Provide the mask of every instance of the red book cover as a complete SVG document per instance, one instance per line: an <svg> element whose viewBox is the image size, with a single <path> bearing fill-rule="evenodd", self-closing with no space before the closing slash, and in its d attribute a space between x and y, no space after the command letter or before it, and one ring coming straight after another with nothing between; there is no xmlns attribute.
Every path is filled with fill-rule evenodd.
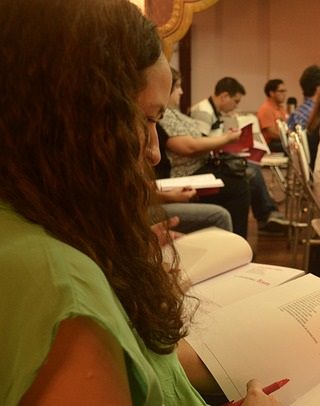
<svg viewBox="0 0 320 406"><path fill-rule="evenodd" d="M252 122L241 129L241 133L240 138L236 141L232 143L226 145L222 147L223 152L234 153L245 152L250 150L253 146L253 139Z"/></svg>
<svg viewBox="0 0 320 406"><path fill-rule="evenodd" d="M247 159L254 162L259 163L264 155L265 155L266 151L264 150L259 149L255 148L251 148L253 149L250 149L250 155Z"/></svg>
<svg viewBox="0 0 320 406"><path fill-rule="evenodd" d="M220 192L220 188L205 188L201 189L197 189L197 195L201 197L204 196L208 196L212 195L217 194Z"/></svg>

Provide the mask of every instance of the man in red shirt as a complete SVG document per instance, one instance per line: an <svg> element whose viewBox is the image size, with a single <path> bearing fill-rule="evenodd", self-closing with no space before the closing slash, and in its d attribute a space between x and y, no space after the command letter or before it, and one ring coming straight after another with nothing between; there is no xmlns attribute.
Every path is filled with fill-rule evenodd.
<svg viewBox="0 0 320 406"><path fill-rule="evenodd" d="M276 121L278 119L285 121L287 120L286 110L284 104L286 97L286 89L284 83L281 79L272 79L267 82L264 89L267 98L257 111L257 115L262 132L269 146L271 151L278 152L283 152L280 139L280 131Z"/></svg>

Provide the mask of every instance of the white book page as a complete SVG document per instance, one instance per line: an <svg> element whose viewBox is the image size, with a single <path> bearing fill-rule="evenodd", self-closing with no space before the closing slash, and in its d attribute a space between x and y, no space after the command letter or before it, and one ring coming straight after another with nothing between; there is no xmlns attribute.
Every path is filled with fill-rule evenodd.
<svg viewBox="0 0 320 406"><path fill-rule="evenodd" d="M253 125L252 127L253 133L257 133L261 131L260 128L258 120L255 114L237 114L236 117L238 124L239 128L242 128L246 126L247 125L252 123Z"/></svg>
<svg viewBox="0 0 320 406"><path fill-rule="evenodd" d="M192 175L193 176L170 178L160 179L156 180L157 187L161 191L167 191L175 188L188 187L192 187L196 189L210 188L223 187L224 185L223 181L215 177L212 173L208 174Z"/></svg>
<svg viewBox="0 0 320 406"><path fill-rule="evenodd" d="M231 271L199 283L191 288L189 292L201 300L201 307L210 311L217 309L260 292L268 288L271 288L298 277L304 275L304 271L292 268L265 264L250 263Z"/></svg>
<svg viewBox="0 0 320 406"><path fill-rule="evenodd" d="M320 384L319 384L313 388L308 392L297 400L290 405L292 406L319 406L320 402Z"/></svg>
<svg viewBox="0 0 320 406"><path fill-rule="evenodd" d="M320 279L310 273L302 277L261 293L236 302L216 311L212 315L212 323L198 333L192 345L205 363L227 396L230 400L242 398L246 392L246 382L254 377L259 379L264 387L278 380L287 378L291 381L276 393L277 398L285 405L289 405L319 383L320 372Z"/></svg>
<svg viewBox="0 0 320 406"><path fill-rule="evenodd" d="M268 147L261 142L254 139L253 143L253 147L256 149L262 150L263 151L268 152Z"/></svg>
<svg viewBox="0 0 320 406"><path fill-rule="evenodd" d="M252 251L250 246L246 240L239 235L217 228L207 228L184 236L175 241L175 245L180 257L182 270L186 272L192 283L194 284L230 270L234 269L250 262L252 258Z"/></svg>

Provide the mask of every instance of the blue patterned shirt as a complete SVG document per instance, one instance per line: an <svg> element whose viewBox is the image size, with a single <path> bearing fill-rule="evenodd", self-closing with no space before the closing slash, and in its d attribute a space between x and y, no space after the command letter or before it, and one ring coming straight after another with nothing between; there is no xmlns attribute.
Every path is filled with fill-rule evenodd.
<svg viewBox="0 0 320 406"><path fill-rule="evenodd" d="M290 116L288 120L288 125L289 129L294 130L296 124L301 124L302 128L306 128L307 127L309 118L314 107L315 102L311 99L311 98L307 97L304 100L303 104L301 104Z"/></svg>

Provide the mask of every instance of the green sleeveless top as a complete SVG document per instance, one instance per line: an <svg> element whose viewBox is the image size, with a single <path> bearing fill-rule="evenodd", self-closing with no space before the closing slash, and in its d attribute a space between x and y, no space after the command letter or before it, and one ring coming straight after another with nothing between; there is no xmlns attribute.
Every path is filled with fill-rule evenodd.
<svg viewBox="0 0 320 406"><path fill-rule="evenodd" d="M134 405L166 405L170 406L183 405L204 405L205 403L189 382L175 354L159 355L147 349L139 336L130 326L128 317L101 270L91 259L79 251L50 236L42 227L28 221L10 209L8 205L0 203L0 386L0 405L15 406L33 382L39 369L46 359L61 321L76 316L84 316L89 317L114 336L124 350L132 400Z"/></svg>

